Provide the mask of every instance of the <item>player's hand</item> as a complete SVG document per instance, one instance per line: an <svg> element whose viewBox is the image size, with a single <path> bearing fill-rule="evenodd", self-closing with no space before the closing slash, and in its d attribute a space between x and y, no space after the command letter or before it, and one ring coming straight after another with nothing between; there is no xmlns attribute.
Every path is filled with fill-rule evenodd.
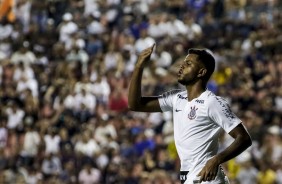
<svg viewBox="0 0 282 184"><path fill-rule="evenodd" d="M197 176L200 177L200 181L202 182L203 181L209 181L214 180L217 174L219 168L219 164L217 159L216 156L211 159L207 161L206 165L203 167L201 171Z"/></svg>
<svg viewBox="0 0 282 184"><path fill-rule="evenodd" d="M136 66L139 67L144 67L144 66L150 59L150 57L152 53L155 46L155 42L152 46L145 49L139 54Z"/></svg>

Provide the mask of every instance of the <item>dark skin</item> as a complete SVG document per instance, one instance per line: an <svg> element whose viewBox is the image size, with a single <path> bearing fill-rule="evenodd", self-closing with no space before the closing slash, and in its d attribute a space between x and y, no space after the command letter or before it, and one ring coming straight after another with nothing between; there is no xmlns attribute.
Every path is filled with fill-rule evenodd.
<svg viewBox="0 0 282 184"><path fill-rule="evenodd" d="M155 44L150 47L142 51L139 56L132 77L129 87L129 94L128 99L129 105L129 109L133 111L148 112L162 112L157 96L142 96L141 91L141 82L142 78L143 70L146 65L150 60L151 55L155 46ZM248 148L253 143L247 131L242 124L240 124L232 130L229 135L235 139L232 144L224 150L216 155L207 162L198 175L200 177L200 181L210 181L215 179L220 164L221 164L237 156ZM203 76L207 75L207 69L202 62L198 60L198 56L195 54L188 54L182 64L179 71L178 78L178 82L185 86L188 94L188 102L199 96L206 90L207 79Z"/></svg>

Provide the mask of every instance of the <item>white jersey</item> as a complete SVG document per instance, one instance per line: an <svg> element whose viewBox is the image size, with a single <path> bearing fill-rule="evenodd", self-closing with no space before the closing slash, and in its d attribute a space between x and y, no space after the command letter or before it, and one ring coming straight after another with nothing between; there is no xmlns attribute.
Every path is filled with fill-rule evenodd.
<svg viewBox="0 0 282 184"><path fill-rule="evenodd" d="M175 90L164 93L159 99L159 103L162 111L173 111L174 137L177 150L181 163L180 171L189 171L185 184L193 183L193 181L205 165L207 161L217 154L218 150L218 139L221 131L224 131L228 133L239 124L242 122L231 110L227 102L222 98L212 93L211 91L207 90L201 94L198 98L193 99L192 101L188 101L187 96L187 91ZM224 172L223 174L220 168L218 174L214 181L210 182L201 182L204 183L224 183Z"/></svg>

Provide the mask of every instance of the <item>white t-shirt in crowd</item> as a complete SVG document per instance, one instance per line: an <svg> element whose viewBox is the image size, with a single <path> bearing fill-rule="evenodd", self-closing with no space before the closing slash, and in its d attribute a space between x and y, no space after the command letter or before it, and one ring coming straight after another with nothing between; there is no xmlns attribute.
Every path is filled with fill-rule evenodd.
<svg viewBox="0 0 282 184"><path fill-rule="evenodd" d="M45 153L50 154L48 153L53 153L55 154L59 152L60 150L59 144L61 139L59 135L57 135L53 136L48 134L44 136L45 145L46 145Z"/></svg>
<svg viewBox="0 0 282 184"><path fill-rule="evenodd" d="M79 176L79 182L82 184L95 184L100 182L101 173L98 169L94 168L92 168L89 174L87 171L87 170L84 169L80 171Z"/></svg>
<svg viewBox="0 0 282 184"><path fill-rule="evenodd" d="M13 78L15 81L19 81L22 77L26 77L28 79L33 79L34 77L34 72L32 68L28 65L27 64L23 70L19 69L21 68L16 68L14 72Z"/></svg>
<svg viewBox="0 0 282 184"><path fill-rule="evenodd" d="M26 78L26 79L18 81L16 90L17 90L18 93L21 93L27 89L30 89L32 93L33 98L38 96L38 83L36 79L32 78Z"/></svg>
<svg viewBox="0 0 282 184"><path fill-rule="evenodd" d="M38 148L41 140L40 141L40 136L38 132L34 131L30 131L26 133L24 137L23 150L21 151L21 155L24 156L36 156L38 152Z"/></svg>
<svg viewBox="0 0 282 184"><path fill-rule="evenodd" d="M75 151L78 152L79 152L90 157L92 157L92 156L100 151L100 147L99 146L94 139L90 139L89 141L85 143L81 141L78 141L75 146Z"/></svg>
<svg viewBox="0 0 282 184"><path fill-rule="evenodd" d="M8 137L8 132L7 128L3 127L0 127L0 149L3 148L5 148L7 143Z"/></svg>
<svg viewBox="0 0 282 184"><path fill-rule="evenodd" d="M193 99L192 101L188 101L187 96L187 91L174 90L163 94L159 99L159 103L162 111L173 111L174 133L174 137L177 151L181 161L181 171L189 171L186 182L184 183L192 183L201 170L205 165L207 161L217 154L218 150L218 142L219 136L222 131L223 130L228 133L242 122L231 110L227 102L222 98L213 94L211 91L207 90L201 94L198 98ZM211 183L215 184L220 183L224 183L225 176L221 169L218 169L219 171L216 179L211 182L203 182L206 183Z"/></svg>
<svg viewBox="0 0 282 184"><path fill-rule="evenodd" d="M22 62L26 65L30 65L34 63L35 63L36 59L36 58L35 54L31 51L29 51L22 53L18 51L17 51L13 53L11 57L11 63L16 64L20 64L18 63Z"/></svg>
<svg viewBox="0 0 282 184"><path fill-rule="evenodd" d="M59 39L60 41L65 43L65 42L69 41L70 37L70 35L76 32L77 30L78 32L78 28L77 24L71 21L61 24L59 32L60 33L60 37Z"/></svg>
<svg viewBox="0 0 282 184"><path fill-rule="evenodd" d="M10 129L14 129L18 127L16 126L22 126L22 121L25 114L25 112L21 109L18 108L16 111L14 111L10 108L6 109L6 114L8 115L7 128Z"/></svg>
<svg viewBox="0 0 282 184"><path fill-rule="evenodd" d="M95 109L96 105L96 98L93 94L89 93L88 93L84 96L83 94L79 93L77 93L74 98L75 100L75 106L76 110L81 110L81 106L83 105L89 110L92 112Z"/></svg>

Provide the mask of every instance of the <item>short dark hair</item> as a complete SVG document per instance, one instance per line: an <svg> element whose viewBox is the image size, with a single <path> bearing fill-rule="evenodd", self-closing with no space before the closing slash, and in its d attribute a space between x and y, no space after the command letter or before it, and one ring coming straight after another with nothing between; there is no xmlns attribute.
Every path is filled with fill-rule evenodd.
<svg viewBox="0 0 282 184"><path fill-rule="evenodd" d="M206 79L208 80L211 76L213 73L215 69L215 60L211 53L206 49L204 49L192 48L188 50L188 54L194 54L198 56L197 59L204 65L207 70L207 74L205 78Z"/></svg>

